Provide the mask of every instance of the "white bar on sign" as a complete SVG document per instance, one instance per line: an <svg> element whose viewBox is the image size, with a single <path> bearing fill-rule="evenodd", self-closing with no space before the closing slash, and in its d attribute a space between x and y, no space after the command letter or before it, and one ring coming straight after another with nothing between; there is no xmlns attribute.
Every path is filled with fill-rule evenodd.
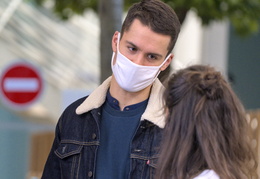
<svg viewBox="0 0 260 179"><path fill-rule="evenodd" d="M39 81L35 78L17 78L9 77L4 80L4 84L3 84L5 92L36 92L39 88Z"/></svg>

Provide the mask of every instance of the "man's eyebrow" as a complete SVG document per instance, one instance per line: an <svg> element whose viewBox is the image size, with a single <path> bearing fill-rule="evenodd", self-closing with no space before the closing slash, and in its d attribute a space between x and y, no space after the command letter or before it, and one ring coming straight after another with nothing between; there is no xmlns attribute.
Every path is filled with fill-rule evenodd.
<svg viewBox="0 0 260 179"><path fill-rule="evenodd" d="M135 44L129 41L126 41L126 43L129 43L127 44L134 46L132 47L137 47Z"/></svg>
<svg viewBox="0 0 260 179"><path fill-rule="evenodd" d="M149 52L147 54L155 56L162 58L163 56L163 55L155 53ZM138 48L135 44L129 41L126 41L126 43L127 43L135 48Z"/></svg>

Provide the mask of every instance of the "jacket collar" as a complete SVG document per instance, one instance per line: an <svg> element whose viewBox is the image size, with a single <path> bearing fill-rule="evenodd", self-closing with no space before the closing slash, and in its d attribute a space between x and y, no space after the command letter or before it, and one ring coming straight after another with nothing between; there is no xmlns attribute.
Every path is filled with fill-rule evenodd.
<svg viewBox="0 0 260 179"><path fill-rule="evenodd" d="M151 89L151 91L149 99L146 110L145 111L141 117L141 120L147 120L153 123L159 127L164 129L165 122L165 118L163 102L162 96L164 89L163 85L161 83L158 79L156 79ZM84 102L77 107L76 112L79 115L87 112L95 108L97 108L101 106L104 102L106 98L107 91L110 85L112 76L108 78L86 98Z"/></svg>

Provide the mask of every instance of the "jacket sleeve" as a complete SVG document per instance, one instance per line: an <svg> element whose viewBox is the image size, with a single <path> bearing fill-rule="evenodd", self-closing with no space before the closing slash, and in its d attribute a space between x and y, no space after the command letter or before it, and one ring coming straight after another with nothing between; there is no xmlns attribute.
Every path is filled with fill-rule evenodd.
<svg viewBox="0 0 260 179"><path fill-rule="evenodd" d="M46 162L44 168L43 173L41 178L44 179L61 179L61 170L59 162L59 158L58 157L55 153L55 151L58 147L60 143L60 139L61 121L61 117L58 122L56 126L55 132L55 136L52 147L49 154Z"/></svg>

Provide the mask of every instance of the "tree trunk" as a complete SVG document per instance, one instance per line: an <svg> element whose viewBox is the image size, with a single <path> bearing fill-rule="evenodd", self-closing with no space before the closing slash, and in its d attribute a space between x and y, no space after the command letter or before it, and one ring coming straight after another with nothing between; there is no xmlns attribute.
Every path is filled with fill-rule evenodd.
<svg viewBox="0 0 260 179"><path fill-rule="evenodd" d="M121 30L123 6L123 0L99 0L99 6L100 28L100 66L101 64L100 73L100 83L102 83L107 77L111 76L112 72L111 67L111 62L112 52L111 43L112 37L114 33L117 29L119 31Z"/></svg>

